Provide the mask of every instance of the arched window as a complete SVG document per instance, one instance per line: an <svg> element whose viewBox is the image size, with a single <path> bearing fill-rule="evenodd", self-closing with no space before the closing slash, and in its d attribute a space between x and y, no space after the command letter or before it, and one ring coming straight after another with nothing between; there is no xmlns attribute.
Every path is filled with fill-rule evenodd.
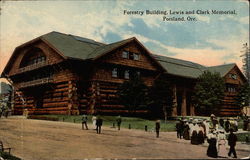
<svg viewBox="0 0 250 160"><path fill-rule="evenodd" d="M20 68L35 64L44 62L45 60L46 62L46 57L42 50L39 48L33 48L31 49L25 53L25 54L20 64Z"/></svg>

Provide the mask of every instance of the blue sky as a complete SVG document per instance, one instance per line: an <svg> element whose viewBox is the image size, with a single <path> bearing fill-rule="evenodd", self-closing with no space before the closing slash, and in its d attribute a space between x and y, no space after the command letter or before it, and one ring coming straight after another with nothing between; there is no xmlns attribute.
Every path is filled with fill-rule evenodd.
<svg viewBox="0 0 250 160"><path fill-rule="evenodd" d="M153 53L191 61L209 66L227 63L237 63L239 67L243 66L240 58L243 43L249 43L249 3L244 0L180 0L149 0L141 1L137 0L121 1L114 1L110 0L108 1L19 1L9 2L11 1L0 2L1 6L0 40L0 72L1 72L16 46L42 35L52 31L56 31L80 36L93 39L105 43L110 43L131 37L135 37ZM181 10L185 11L194 10L220 10L224 11L231 10L236 10L237 15L190 15L198 20L194 22L184 21L186 22L172 22L162 21L162 15L123 15L124 10L129 10L133 11L140 10L156 10L177 11ZM173 15L166 15L169 17L180 17ZM180 15L186 18L189 15Z"/></svg>

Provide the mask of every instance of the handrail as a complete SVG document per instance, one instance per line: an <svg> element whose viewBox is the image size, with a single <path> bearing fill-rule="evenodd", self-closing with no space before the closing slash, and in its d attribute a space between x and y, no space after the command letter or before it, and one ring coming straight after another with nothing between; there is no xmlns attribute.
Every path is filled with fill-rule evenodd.
<svg viewBox="0 0 250 160"><path fill-rule="evenodd" d="M32 70L45 66L49 64L48 61L44 61L30 65L20 68L19 68L17 72L20 73Z"/></svg>
<svg viewBox="0 0 250 160"><path fill-rule="evenodd" d="M51 83L53 82L53 79L50 77L45 77L47 78L43 78L30 81L26 82L21 82L23 83L18 84L18 86L21 90L21 88L25 88L39 85Z"/></svg>

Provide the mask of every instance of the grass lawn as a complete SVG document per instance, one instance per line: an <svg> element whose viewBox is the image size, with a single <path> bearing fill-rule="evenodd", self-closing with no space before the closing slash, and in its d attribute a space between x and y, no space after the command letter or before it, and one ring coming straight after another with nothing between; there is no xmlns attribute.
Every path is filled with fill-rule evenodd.
<svg viewBox="0 0 250 160"><path fill-rule="evenodd" d="M248 133L240 133L236 134L238 141L246 142L244 141L246 141L246 137L247 135L250 140L250 132L246 132ZM248 143L249 143L249 142L248 141Z"/></svg>
<svg viewBox="0 0 250 160"><path fill-rule="evenodd" d="M133 117L122 117L122 121L121 126L123 128L129 128L129 124L130 125L132 129L137 129L144 130L146 125L148 129L148 131L153 130L154 130L155 126L155 121L141 118ZM42 115L36 117L49 118L46 120L55 120L67 122L76 123L81 123L82 121L82 115ZM175 128L176 120L168 120L166 124L164 121L165 120L161 120L161 131L175 131ZM103 120L103 125L112 127L114 122L116 126L116 116L100 116ZM90 127L92 127L92 116L90 115L88 115L88 122ZM238 128L241 129L243 128L243 121L241 120L239 121L238 122ZM196 118L209 119L209 117L201 117L195 116L197 117L192 117L192 118ZM239 139L243 139L242 138L241 134ZM189 117L187 116L186 118L191 118Z"/></svg>
<svg viewBox="0 0 250 160"><path fill-rule="evenodd" d="M122 121L121 126L123 128L129 128L129 123L132 129L139 129L143 130L145 129L145 125L147 125L148 131L153 130L155 127L155 121L145 119L141 118L131 117L122 117ZM66 115L44 115L42 116L57 118L60 120L58 121L71 122L76 123L80 123L82 122L81 118L83 117L80 115L75 115L77 116L71 115L72 116ZM161 131L175 131L175 126L176 122L175 120L167 121L167 123L164 123L164 120L161 120ZM103 125L112 127L114 122L116 126L116 116L100 116L103 120ZM88 122L89 126L92 126L92 116L88 116Z"/></svg>

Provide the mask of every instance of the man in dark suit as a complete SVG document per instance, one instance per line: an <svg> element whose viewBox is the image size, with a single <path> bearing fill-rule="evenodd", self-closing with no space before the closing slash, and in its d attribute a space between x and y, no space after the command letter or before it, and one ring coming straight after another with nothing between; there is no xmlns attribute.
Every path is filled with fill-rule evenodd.
<svg viewBox="0 0 250 160"><path fill-rule="evenodd" d="M230 147L230 149L228 155L230 158L231 154L232 152L233 154L235 159L236 157L237 159L237 155L235 149L236 144L237 140L237 136L233 133L233 129L230 129L230 133L228 137L228 144Z"/></svg>
<svg viewBox="0 0 250 160"><path fill-rule="evenodd" d="M101 132L101 128L103 121L98 115L96 122L97 129L95 130L97 130L97 134L100 134Z"/></svg>

